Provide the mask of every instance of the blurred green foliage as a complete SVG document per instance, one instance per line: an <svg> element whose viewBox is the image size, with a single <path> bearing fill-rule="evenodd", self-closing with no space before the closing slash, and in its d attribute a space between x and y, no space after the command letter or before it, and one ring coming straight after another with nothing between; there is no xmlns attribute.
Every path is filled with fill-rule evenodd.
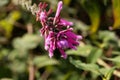
<svg viewBox="0 0 120 80"><path fill-rule="evenodd" d="M11 35L11 33L13 29L13 25L17 19L18 20L20 17L20 12L18 11L14 11L12 12L7 16L9 17L5 17L7 18L1 20L0 23L0 24L2 28L3 30L4 28L5 34L5 35L8 39Z"/></svg>
<svg viewBox="0 0 120 80"><path fill-rule="evenodd" d="M58 0L20 0L6 0L0 0L0 56L0 80L119 80L120 78L120 70L119 72L120 66L120 0L63 0L64 4L61 14L62 17L74 22L74 27L73 25L74 31L75 33L83 36L83 40L79 42L81 43L80 44L77 48L77 50L66 50L68 57L69 58L65 59L60 58L59 53L55 51L55 55L52 59L48 57L48 51L47 53L44 49L44 41L42 37L40 35L39 30L41 26L40 22L36 22L35 16L34 14L37 9L36 4L40 4L38 3L43 1L47 2L54 12L56 11Z"/></svg>
<svg viewBox="0 0 120 80"><path fill-rule="evenodd" d="M113 12L115 21L113 27L115 29L119 27L120 27L120 14L119 16L120 10L120 0L112 0L113 8Z"/></svg>

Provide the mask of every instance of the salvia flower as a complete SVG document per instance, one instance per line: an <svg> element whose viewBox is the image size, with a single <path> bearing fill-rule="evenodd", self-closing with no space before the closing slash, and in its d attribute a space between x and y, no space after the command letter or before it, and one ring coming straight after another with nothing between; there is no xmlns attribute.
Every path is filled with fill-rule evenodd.
<svg viewBox="0 0 120 80"><path fill-rule="evenodd" d="M55 50L59 50L59 51L61 54L61 58L62 56L65 60L67 57L67 56L65 52L66 49L75 49L76 51L76 47L80 44L79 43L82 38L82 36L78 35L77 36L74 32L73 34L73 28L70 28L70 26L73 26L73 22L70 22L60 17L60 13L62 9L63 3L61 0L58 4L57 10L55 16L53 17L50 16L51 12L52 14L52 9L48 9L50 10L46 11L47 4L45 3L40 3L39 5L39 9L37 13L36 14L37 20L39 20L41 22L42 26L42 28L40 30L42 36L44 37L45 41L45 51L46 49L49 53L50 58L51 57L55 54L54 53Z"/></svg>

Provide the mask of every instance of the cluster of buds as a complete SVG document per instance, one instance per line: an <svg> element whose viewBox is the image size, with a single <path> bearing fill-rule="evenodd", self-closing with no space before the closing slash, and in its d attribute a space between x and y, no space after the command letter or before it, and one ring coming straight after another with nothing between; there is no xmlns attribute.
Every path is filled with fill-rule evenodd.
<svg viewBox="0 0 120 80"><path fill-rule="evenodd" d="M46 7L49 6L45 3L40 3L39 5L39 9L37 13L36 14L37 20L39 20L41 22L42 26L42 28L40 30L41 35L44 37L45 41L45 51L46 49L49 53L50 58L54 55L54 51L56 50L60 50L59 51L61 55L61 58L62 56L65 60L67 57L67 56L64 50L67 49L75 49L76 51L76 47L79 45L79 41L83 38L81 37L83 36L77 35L71 31L73 31L73 28L69 27L74 25L73 24L73 23L66 20L60 17L60 13L62 9L63 2L61 1L59 1L56 13L54 17L51 17L50 14L52 13L52 9L50 9L47 11L46 12Z"/></svg>

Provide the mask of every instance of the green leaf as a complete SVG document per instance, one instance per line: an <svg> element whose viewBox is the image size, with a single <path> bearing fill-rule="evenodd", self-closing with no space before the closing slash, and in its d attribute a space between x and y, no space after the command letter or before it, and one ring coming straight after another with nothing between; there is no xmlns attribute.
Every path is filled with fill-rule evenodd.
<svg viewBox="0 0 120 80"><path fill-rule="evenodd" d="M70 57L70 61L76 68L81 69L86 71L90 71L96 74L100 73L98 71L99 67L95 64L90 64L84 63L79 60L74 60L71 58Z"/></svg>
<svg viewBox="0 0 120 80"><path fill-rule="evenodd" d="M116 63L120 63L120 56L116 56L118 57L110 58L104 58L104 59L115 62Z"/></svg>
<svg viewBox="0 0 120 80"><path fill-rule="evenodd" d="M110 80L110 79L115 68L114 66L113 68L112 68L104 75L103 80Z"/></svg>
<svg viewBox="0 0 120 80"><path fill-rule="evenodd" d="M33 63L39 68L40 68L50 65L55 65L60 63L56 60L52 58L51 59L47 56L38 56L34 58Z"/></svg>
<svg viewBox="0 0 120 80"><path fill-rule="evenodd" d="M19 19L20 19L21 15L19 11L15 11L11 12L5 19L0 20L0 26L4 31L5 29L5 33L4 33L7 38L10 38L11 36L12 31L14 26L15 21Z"/></svg>
<svg viewBox="0 0 120 80"><path fill-rule="evenodd" d="M87 61L90 63L96 63L98 58L102 55L102 49L94 48L93 48L90 53L88 57L87 56Z"/></svg>
<svg viewBox="0 0 120 80"><path fill-rule="evenodd" d="M110 31L99 31L99 39L103 40L104 42L108 42L110 40L117 40L115 33Z"/></svg>
<svg viewBox="0 0 120 80"><path fill-rule="evenodd" d="M0 50L0 60L9 54L9 50L8 49L4 49L4 48Z"/></svg>
<svg viewBox="0 0 120 80"><path fill-rule="evenodd" d="M112 54L115 55L120 55L120 52L118 51L114 51L113 49Z"/></svg>
<svg viewBox="0 0 120 80"><path fill-rule="evenodd" d="M8 17L10 21L11 23L12 21L12 25L16 20L20 19L21 15L22 14L18 11L13 11L13 13L12 11Z"/></svg>
<svg viewBox="0 0 120 80"><path fill-rule="evenodd" d="M90 53L93 47L90 45L86 45L82 44L82 41L80 45L80 46L77 47L77 50L69 50L65 52L69 55L74 55L87 57Z"/></svg>
<svg viewBox="0 0 120 80"><path fill-rule="evenodd" d="M8 64L9 68L11 68L12 71L16 72L21 73L25 71L27 66L25 62L21 61L15 59L12 63Z"/></svg>
<svg viewBox="0 0 120 80"><path fill-rule="evenodd" d="M10 69L7 65L2 65L4 64L0 65L0 79L1 80L1 78L8 78L12 77L12 73ZM3 61L0 62L3 63ZM8 64L8 63L7 62L7 64Z"/></svg>
<svg viewBox="0 0 120 80"><path fill-rule="evenodd" d="M120 0L112 0L113 7L113 11L114 21L113 29L115 29L119 27L120 27Z"/></svg>
<svg viewBox="0 0 120 80"><path fill-rule="evenodd" d="M32 49L36 47L37 47L37 46L40 42L40 36L37 35L27 34L25 35L21 38L17 38L13 41L13 45L15 49L22 50L27 50Z"/></svg>
<svg viewBox="0 0 120 80"><path fill-rule="evenodd" d="M105 59L113 62L114 64L115 62L115 66L120 67L120 56L116 56L118 57L110 58L103 58Z"/></svg>
<svg viewBox="0 0 120 80"><path fill-rule="evenodd" d="M8 56L8 59L12 61L19 59L22 59L23 60L28 58L28 52L25 50L20 50L22 49L18 50L14 49L15 50L12 50Z"/></svg>

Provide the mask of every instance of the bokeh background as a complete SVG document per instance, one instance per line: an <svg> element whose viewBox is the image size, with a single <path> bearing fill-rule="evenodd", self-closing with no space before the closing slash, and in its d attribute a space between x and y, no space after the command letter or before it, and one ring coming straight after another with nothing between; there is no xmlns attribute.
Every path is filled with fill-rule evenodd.
<svg viewBox="0 0 120 80"><path fill-rule="evenodd" d="M41 25L39 21L36 21L35 11L37 10L37 5L41 2L46 2L50 5L49 6L48 8L52 8L54 13L52 14L54 15L56 11L58 0L0 0L0 80L120 80L120 0L63 0L64 3L63 8L60 16L70 21L74 22L74 26L71 26L74 28L74 32L79 35L82 35L83 37L82 41L80 41L80 46L77 47L77 50L66 50L66 54L68 55L68 59L62 59L60 56L60 52L59 54L56 50L54 57L53 58L49 58L48 53L44 48L44 40L42 36L41 38L39 31L42 26Z"/></svg>

